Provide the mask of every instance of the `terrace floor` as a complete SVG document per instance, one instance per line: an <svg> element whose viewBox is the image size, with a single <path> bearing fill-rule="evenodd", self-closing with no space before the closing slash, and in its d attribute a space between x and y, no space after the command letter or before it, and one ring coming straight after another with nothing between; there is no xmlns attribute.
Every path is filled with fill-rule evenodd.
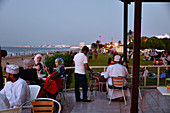
<svg viewBox="0 0 170 113"><path fill-rule="evenodd" d="M130 113L131 101L130 97L129 99L128 97L127 105L124 104L124 102L116 101L112 101L110 105L109 106L109 102L106 98L106 96L105 94L100 92L94 93L94 98L95 100L91 102L75 102L74 91L68 91L69 100L70 100L68 107L65 102L66 101L62 101L63 109L62 113ZM170 96L164 96L156 89L144 89L143 101L139 99L139 106L138 104L139 109L139 113L170 113ZM90 95L90 92L89 93Z"/></svg>

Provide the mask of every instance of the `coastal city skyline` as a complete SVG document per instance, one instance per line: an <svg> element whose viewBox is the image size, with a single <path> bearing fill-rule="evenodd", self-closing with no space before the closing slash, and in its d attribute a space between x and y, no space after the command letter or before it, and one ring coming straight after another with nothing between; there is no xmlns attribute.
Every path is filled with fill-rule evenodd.
<svg viewBox="0 0 170 113"><path fill-rule="evenodd" d="M0 46L21 46L28 45L32 46L37 45L77 45L81 42L84 42L88 45L94 43L101 38L101 44L109 43L113 40L114 43L120 40L123 44L123 3L119 0L92 0L64 0L66 1L54 0L49 1L43 0L14 0L0 0ZM164 3L143 3L142 8L142 23L141 36L145 36L150 37L159 35L164 36L165 34L170 35L170 20L169 22L170 14L170 3L166 2ZM134 2L129 5L129 13L128 24L129 26L128 31L130 30L134 31Z"/></svg>

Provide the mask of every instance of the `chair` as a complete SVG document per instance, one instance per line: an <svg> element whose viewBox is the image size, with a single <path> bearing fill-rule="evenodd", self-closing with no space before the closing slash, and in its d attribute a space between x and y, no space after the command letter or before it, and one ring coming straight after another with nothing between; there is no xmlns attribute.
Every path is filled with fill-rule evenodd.
<svg viewBox="0 0 170 113"><path fill-rule="evenodd" d="M36 99L37 96L40 90L40 86L36 85L29 85L30 91L30 100Z"/></svg>
<svg viewBox="0 0 170 113"><path fill-rule="evenodd" d="M69 100L66 89L67 77L63 77L61 78L62 82L62 89L59 91L58 92L57 99L61 100L62 96L63 97L67 105L68 105L69 101ZM66 94L66 98L65 96ZM66 99L67 97L67 101Z"/></svg>
<svg viewBox="0 0 170 113"><path fill-rule="evenodd" d="M109 105L111 102L111 98L113 94L113 92L115 89L119 89L122 90L122 93L124 100L126 106L127 104L125 96L124 90L128 88L127 86L122 86L124 85L125 77L112 77L112 81L113 85L110 87L112 90L112 92L110 98Z"/></svg>
<svg viewBox="0 0 170 113"><path fill-rule="evenodd" d="M59 113L61 112L61 104L57 101L53 99L49 98L38 98L28 101L21 106L21 107L25 107L23 106L29 103L33 104L32 105L32 109L33 113L52 113L57 111Z"/></svg>
<svg viewBox="0 0 170 113"><path fill-rule="evenodd" d="M167 86L167 81L170 81L170 78L166 78L165 81L165 86Z"/></svg>
<svg viewBox="0 0 170 113"><path fill-rule="evenodd" d="M19 108L10 108L5 110L1 110L0 113L21 113L21 111L22 107L17 107Z"/></svg>

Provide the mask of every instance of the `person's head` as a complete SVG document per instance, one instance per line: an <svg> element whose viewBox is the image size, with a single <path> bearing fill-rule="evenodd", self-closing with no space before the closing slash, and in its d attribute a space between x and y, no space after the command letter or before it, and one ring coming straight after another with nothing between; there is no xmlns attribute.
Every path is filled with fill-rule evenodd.
<svg viewBox="0 0 170 113"><path fill-rule="evenodd" d="M35 64L35 62L34 61L29 59L25 59L23 62L23 68L26 69L32 69Z"/></svg>
<svg viewBox="0 0 170 113"><path fill-rule="evenodd" d="M120 63L120 57L121 59L120 55L115 55L114 60L114 62L119 63Z"/></svg>
<svg viewBox="0 0 170 113"><path fill-rule="evenodd" d="M10 64L12 65L7 65L6 67L6 71L5 75L7 79L7 81L10 81L15 82L19 77L19 67L16 65Z"/></svg>
<svg viewBox="0 0 170 113"><path fill-rule="evenodd" d="M64 64L64 60L63 59L58 57L58 58L55 59L55 65L56 67L61 66L65 65Z"/></svg>
<svg viewBox="0 0 170 113"><path fill-rule="evenodd" d="M34 58L34 60L36 64L41 62L42 58L42 55L41 54L37 54Z"/></svg>
<svg viewBox="0 0 170 113"><path fill-rule="evenodd" d="M84 46L81 51L82 51L86 56L89 51L89 48L86 46Z"/></svg>
<svg viewBox="0 0 170 113"><path fill-rule="evenodd" d="M46 70L48 74L52 74L54 71L53 67L51 66L50 66L46 68Z"/></svg>

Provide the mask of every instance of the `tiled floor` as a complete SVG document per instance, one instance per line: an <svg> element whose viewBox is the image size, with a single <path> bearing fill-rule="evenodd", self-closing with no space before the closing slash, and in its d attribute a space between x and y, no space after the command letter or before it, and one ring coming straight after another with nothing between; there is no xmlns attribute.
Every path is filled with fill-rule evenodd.
<svg viewBox="0 0 170 113"><path fill-rule="evenodd" d="M70 101L68 107L64 101L62 101L63 109L62 113L130 113L131 101L130 97L127 102L127 106L125 106L124 102L116 101L111 102L110 106L109 103L110 102L106 99L106 95L100 92L97 92L97 94L94 94L94 101L86 103L84 102L75 102L74 93L74 91L68 91L69 101ZM157 89L144 89L144 93L143 100L140 100L139 98L139 113L170 113L170 96L164 96L160 94Z"/></svg>

